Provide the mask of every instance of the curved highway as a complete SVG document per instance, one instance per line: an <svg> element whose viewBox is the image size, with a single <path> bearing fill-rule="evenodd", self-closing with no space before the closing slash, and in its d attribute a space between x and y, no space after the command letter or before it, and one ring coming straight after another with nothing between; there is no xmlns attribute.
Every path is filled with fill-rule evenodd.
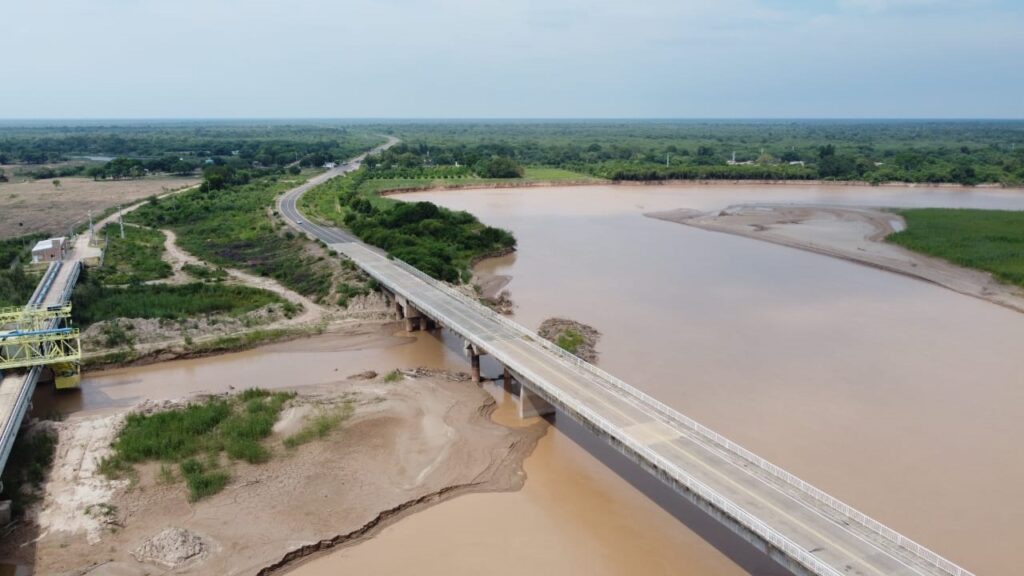
<svg viewBox="0 0 1024 576"><path fill-rule="evenodd" d="M279 208L286 221L292 226L315 238L323 241L329 244L353 242L359 240L351 234L338 228L319 225L311 222L297 209L297 202L301 196L311 189L332 179L357 170L367 155L377 153L397 144L400 140L389 135L387 142L367 152L312 178L305 183L285 193L279 200Z"/></svg>

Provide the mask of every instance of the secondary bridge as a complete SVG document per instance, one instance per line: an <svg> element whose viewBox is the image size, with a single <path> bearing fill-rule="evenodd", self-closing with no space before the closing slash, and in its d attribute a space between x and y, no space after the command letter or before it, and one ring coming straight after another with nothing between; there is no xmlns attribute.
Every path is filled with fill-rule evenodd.
<svg viewBox="0 0 1024 576"><path fill-rule="evenodd" d="M4 469L16 436L30 405L32 396L45 364L57 362L76 363L80 357L76 331L58 328L61 318L68 315L70 311L68 304L81 269L81 262L75 259L50 263L29 302L18 317L28 319L36 330L28 335L6 334L0 341L0 346L5 347L0 356L4 366L27 368L23 373L10 370L0 372L0 471ZM11 316L8 310L4 317Z"/></svg>
<svg viewBox="0 0 1024 576"><path fill-rule="evenodd" d="M513 377L520 383L520 410L522 415L543 414L555 407L577 421L794 573L824 576L973 576L970 572L758 456L606 372L579 359L527 329L485 307L462 292L360 242L344 231L310 222L297 210L296 201L311 185L287 192L280 201L281 212L296 226L351 259L391 294L410 328L436 323L464 338L478 378L479 354L489 354L506 368L506 378ZM324 176L322 180L358 168L358 159Z"/></svg>

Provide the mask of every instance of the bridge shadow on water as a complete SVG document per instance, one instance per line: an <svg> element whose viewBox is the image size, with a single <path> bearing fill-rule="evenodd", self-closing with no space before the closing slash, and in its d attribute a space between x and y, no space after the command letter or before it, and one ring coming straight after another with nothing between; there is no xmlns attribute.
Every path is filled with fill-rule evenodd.
<svg viewBox="0 0 1024 576"><path fill-rule="evenodd" d="M559 412L546 418L558 432L566 436L655 503L751 575L762 576L792 576L790 572L772 560L766 555L709 515L613 448L566 414Z"/></svg>
<svg viewBox="0 0 1024 576"><path fill-rule="evenodd" d="M587 452L723 554L743 570L754 576L793 576L790 572L678 493L606 443L568 415L559 411L544 418L553 426L555 433L561 433ZM490 356L482 356L481 361L481 374L483 378L500 381L503 367ZM446 347L461 352L462 340L445 329L442 333L434 331L434 335L440 338Z"/></svg>

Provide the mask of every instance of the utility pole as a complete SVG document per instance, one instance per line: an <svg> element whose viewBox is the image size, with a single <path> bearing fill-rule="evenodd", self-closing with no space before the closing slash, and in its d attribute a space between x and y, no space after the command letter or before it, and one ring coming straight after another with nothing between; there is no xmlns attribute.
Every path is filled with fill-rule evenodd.
<svg viewBox="0 0 1024 576"><path fill-rule="evenodd" d="M120 232L121 240L125 238L124 224L123 219L123 212L121 207L119 204L118 211L119 220L120 228Z"/></svg>
<svg viewBox="0 0 1024 576"><path fill-rule="evenodd" d="M88 211L89 223L90 243L92 243L94 235L94 227L92 215L91 211L92 210Z"/></svg>
<svg viewBox="0 0 1024 576"><path fill-rule="evenodd" d="M666 162L665 164L667 168L669 165L670 158L670 154L668 152L666 155Z"/></svg>

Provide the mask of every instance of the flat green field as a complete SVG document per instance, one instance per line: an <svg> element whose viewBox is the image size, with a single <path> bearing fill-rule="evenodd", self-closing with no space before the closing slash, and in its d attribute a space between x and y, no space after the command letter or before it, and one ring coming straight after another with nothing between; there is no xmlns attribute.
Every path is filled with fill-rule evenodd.
<svg viewBox="0 0 1024 576"><path fill-rule="evenodd" d="M1000 281L1024 287L1024 211L1014 211L928 208L894 210L906 219L907 229L891 235L886 240L918 252L945 259L958 265L990 272Z"/></svg>
<svg viewBox="0 0 1024 576"><path fill-rule="evenodd" d="M550 182L555 183L597 183L606 181L589 175L558 168L534 167L526 167L523 178L493 179L475 177L432 179L424 178L366 179L360 187L360 194L378 207L384 207L387 202L379 202L378 195L382 192L410 189L437 188L456 186L461 187L515 185Z"/></svg>

